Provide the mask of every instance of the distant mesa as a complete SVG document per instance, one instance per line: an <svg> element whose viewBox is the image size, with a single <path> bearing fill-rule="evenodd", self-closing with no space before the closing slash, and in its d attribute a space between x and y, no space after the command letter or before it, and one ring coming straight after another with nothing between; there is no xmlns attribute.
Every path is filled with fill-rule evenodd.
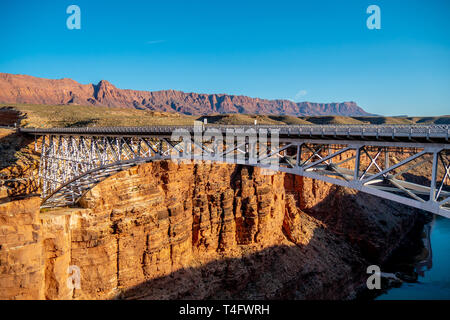
<svg viewBox="0 0 450 320"><path fill-rule="evenodd" d="M88 105L129 108L168 112L177 112L188 115L203 115L233 113L277 115L306 116L334 115L343 116L368 116L373 115L365 111L354 102L326 103L301 102L297 103L289 100L271 100L224 94L208 94L188 93L173 90L153 91L141 91L125 89L119 89L105 79L96 84L90 84L84 85L67 78L54 80L24 75L19 75L0 73L0 103L62 105Z"/></svg>

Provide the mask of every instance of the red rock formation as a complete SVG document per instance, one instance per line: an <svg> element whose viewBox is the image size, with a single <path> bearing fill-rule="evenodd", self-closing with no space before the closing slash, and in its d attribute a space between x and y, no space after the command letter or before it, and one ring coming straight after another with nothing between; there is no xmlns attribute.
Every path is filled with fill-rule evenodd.
<svg viewBox="0 0 450 320"><path fill-rule="evenodd" d="M118 89L107 81L103 80L96 85L92 84L84 85L70 79L51 80L24 75L16 75L0 73L0 103L16 103L56 105L62 104L97 105L113 107L119 107L138 108L169 112L178 112L186 114L200 115L216 113L237 113L260 114L293 115L297 116L318 115L365 116L370 115L354 102L332 103L319 103L303 102L297 103L287 100L270 100L223 94L209 94L187 93L172 90L156 91L142 91Z"/></svg>
<svg viewBox="0 0 450 320"><path fill-rule="evenodd" d="M417 216L414 210L369 196L314 180L284 174L264 175L259 168L211 163L178 164L168 160L140 165L119 173L97 185L82 198L79 209L62 208L38 214L38 198L8 202L0 205L0 299L67 299L146 298L154 299L257 298L338 299L353 297L359 286L365 283L367 265L380 263L413 225ZM82 288L73 290L67 287L69 265L80 267Z"/></svg>
<svg viewBox="0 0 450 320"><path fill-rule="evenodd" d="M20 122L21 120L25 118L25 115L11 107L2 107L4 108L0 108L0 126L7 126L12 127Z"/></svg>
<svg viewBox="0 0 450 320"><path fill-rule="evenodd" d="M39 218L39 209L40 199L36 197L29 199L0 204L0 299L40 299L44 298L45 285L44 278L44 266L45 260L43 256L43 246L41 224Z"/></svg>

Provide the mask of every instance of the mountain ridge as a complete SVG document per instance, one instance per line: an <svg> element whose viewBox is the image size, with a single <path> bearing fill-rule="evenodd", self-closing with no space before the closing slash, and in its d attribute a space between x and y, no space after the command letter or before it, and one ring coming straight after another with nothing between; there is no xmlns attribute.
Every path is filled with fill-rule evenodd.
<svg viewBox="0 0 450 320"><path fill-rule="evenodd" d="M233 113L279 115L306 116L332 115L349 116L368 116L372 115L357 105L355 101L326 103L304 102L296 102L280 99L270 100L239 95L198 93L173 90L150 91L126 89L119 89L107 80L102 80L95 84L82 84L70 78L56 79L39 78L35 76L0 73L0 103L33 104L64 105L86 105L130 108L168 112L176 112L191 115L201 115Z"/></svg>

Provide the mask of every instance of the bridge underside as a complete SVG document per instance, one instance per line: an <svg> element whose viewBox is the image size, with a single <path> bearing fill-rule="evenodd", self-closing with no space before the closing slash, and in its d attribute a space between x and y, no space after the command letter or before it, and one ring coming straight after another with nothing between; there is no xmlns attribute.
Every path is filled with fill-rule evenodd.
<svg viewBox="0 0 450 320"><path fill-rule="evenodd" d="M204 134L201 138L180 135L118 136L88 136L64 134L45 135L40 143L42 151L40 169L42 184L43 207L69 206L74 204L89 190L99 182L117 172L138 164L158 160L204 160L247 165L268 169L267 174L274 170L307 177L354 189L450 218L450 149L448 144L386 141L368 141L310 138L275 137L276 139L260 139L249 135L245 136L233 135L225 140L213 134L209 136Z"/></svg>

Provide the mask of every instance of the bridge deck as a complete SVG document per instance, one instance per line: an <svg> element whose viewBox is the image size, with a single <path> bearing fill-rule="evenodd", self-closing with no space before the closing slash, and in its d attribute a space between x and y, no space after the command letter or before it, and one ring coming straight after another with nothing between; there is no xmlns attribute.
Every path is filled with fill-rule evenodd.
<svg viewBox="0 0 450 320"><path fill-rule="evenodd" d="M206 160L250 165L303 176L350 188L442 215L450 218L450 144L448 140L450 131L448 125L316 125L274 126L270 125L224 126L196 124L195 126L114 127L58 128L46 129L20 128L21 133L43 136L40 171L43 184L43 206L63 206L73 204L86 192L96 184L116 172L140 163L158 160Z"/></svg>
<svg viewBox="0 0 450 320"><path fill-rule="evenodd" d="M279 130L280 137L305 138L319 138L344 140L349 139L367 141L377 140L392 141L413 141L427 143L448 143L450 134L450 125L285 125L281 126L265 125L205 125L202 129L217 129L224 133L231 130L236 134L241 130L246 130L253 129L258 130L262 129ZM182 129L192 132L197 129L193 126L153 126L149 127L98 127L76 128L53 128L49 129L31 128L21 128L20 132L38 135L56 134L54 135L85 135L89 136L93 135L100 136L104 135L111 136L115 135L126 136L161 135L169 135L174 131L178 129Z"/></svg>

